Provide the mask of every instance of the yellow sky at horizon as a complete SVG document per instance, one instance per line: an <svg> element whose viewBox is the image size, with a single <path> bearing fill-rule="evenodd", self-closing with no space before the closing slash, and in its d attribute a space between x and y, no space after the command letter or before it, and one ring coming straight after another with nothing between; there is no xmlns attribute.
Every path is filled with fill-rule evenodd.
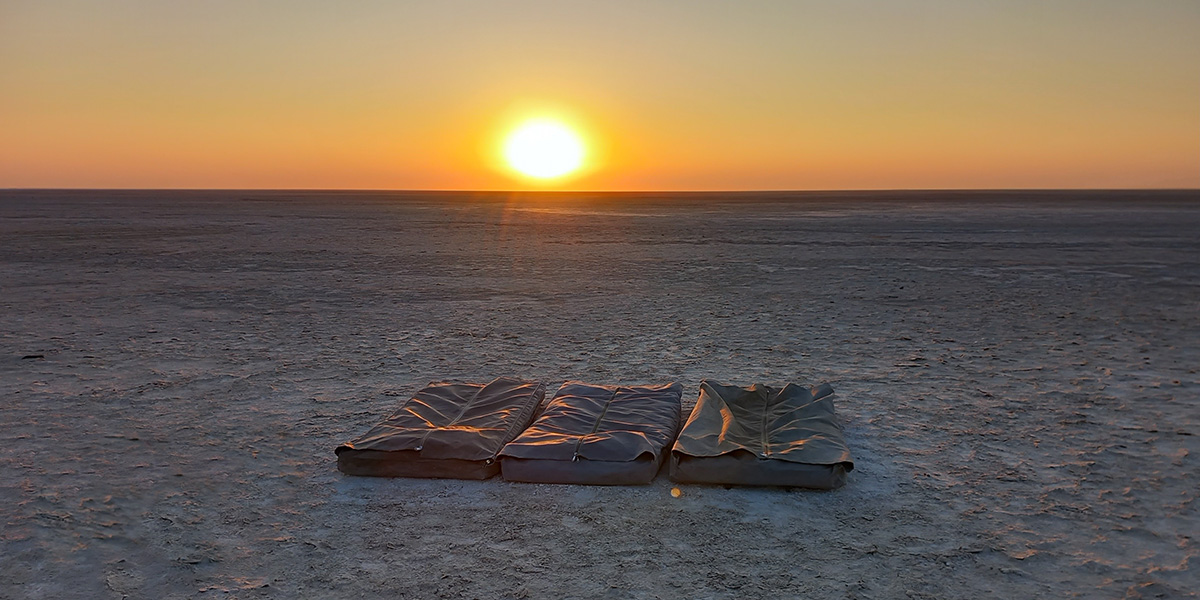
<svg viewBox="0 0 1200 600"><path fill-rule="evenodd" d="M523 117L552 115L574 124L587 138L595 160L581 176L552 184L552 189L631 190L1200 187L1200 21L1200 2L1029 1L817 2L520 2L356 3L346 6L312 2L0 2L0 187L346 188L351 189L539 189L497 164L501 136Z"/></svg>

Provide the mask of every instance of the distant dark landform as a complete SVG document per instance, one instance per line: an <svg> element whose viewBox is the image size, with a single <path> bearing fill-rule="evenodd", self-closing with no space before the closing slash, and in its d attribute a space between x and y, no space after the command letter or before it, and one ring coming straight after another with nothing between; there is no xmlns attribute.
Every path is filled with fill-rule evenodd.
<svg viewBox="0 0 1200 600"><path fill-rule="evenodd" d="M0 189L0 200L43 199L63 199L128 200L221 201L239 200L244 201L321 201L332 200L374 202L475 202L484 203L569 201L577 204L592 205L623 203L686 205L690 204L788 202L808 204L858 202L881 203L945 203L962 202L985 203L1046 203L1123 203L1130 202L1185 203L1200 202L1200 189L1028 190L1019 189L937 190L765 191L703 191L671 192L667 191L625 192L499 191L343 190L268 190L38 189Z"/></svg>

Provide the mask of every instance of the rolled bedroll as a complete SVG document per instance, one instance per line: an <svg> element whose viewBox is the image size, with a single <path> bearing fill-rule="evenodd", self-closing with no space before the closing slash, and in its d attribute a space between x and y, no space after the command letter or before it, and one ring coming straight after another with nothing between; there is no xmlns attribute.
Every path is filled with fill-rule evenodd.
<svg viewBox="0 0 1200 600"><path fill-rule="evenodd" d="M338 469L349 475L434 478L486 479L498 474L497 453L531 423L545 394L545 385L539 382L500 377L486 384L434 382L422 389L385 420L360 437L337 447Z"/></svg>
<svg viewBox="0 0 1200 600"><path fill-rule="evenodd" d="M789 486L828 490L842 487L853 464L832 400L833 388L827 384L810 389L791 383L780 388L756 384L747 388L702 381L698 401L672 449L670 461L670 479L677 482L736 485Z"/></svg>
<svg viewBox="0 0 1200 600"><path fill-rule="evenodd" d="M638 485L650 483L655 477L680 426L682 386L677 383L655 386L612 386L567 382L558 391L534 423L500 452L503 479L517 482L604 485Z"/></svg>

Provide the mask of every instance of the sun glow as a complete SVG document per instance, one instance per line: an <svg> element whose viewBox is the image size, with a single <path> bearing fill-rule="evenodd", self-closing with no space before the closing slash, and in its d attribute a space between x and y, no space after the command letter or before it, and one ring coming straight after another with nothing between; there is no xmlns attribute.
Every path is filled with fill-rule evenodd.
<svg viewBox="0 0 1200 600"><path fill-rule="evenodd" d="M546 119L538 119L524 122L513 131L504 142L503 151L504 158L510 167L521 174L534 178L546 180L559 178L577 171L583 164L586 152L584 144L579 135L567 126L557 121Z"/></svg>

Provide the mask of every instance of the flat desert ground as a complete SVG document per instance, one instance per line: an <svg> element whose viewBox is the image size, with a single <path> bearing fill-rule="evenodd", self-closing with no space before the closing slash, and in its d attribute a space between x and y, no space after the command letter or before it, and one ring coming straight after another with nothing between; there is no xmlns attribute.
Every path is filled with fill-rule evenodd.
<svg viewBox="0 0 1200 600"><path fill-rule="evenodd" d="M272 192L9 191L0 198L0 598L56 598L1177 598L1197 595L1200 398L1200 194L1193 192L1048 192L699 195L552 195ZM689 411L703 378L729 383L830 383L856 466L844 488L832 492L687 486L676 499L664 473L649 487L596 487L349 477L337 472L334 447L364 432L430 380L487 381L500 374L543 380L551 392L566 379L608 384L682 382Z"/></svg>

